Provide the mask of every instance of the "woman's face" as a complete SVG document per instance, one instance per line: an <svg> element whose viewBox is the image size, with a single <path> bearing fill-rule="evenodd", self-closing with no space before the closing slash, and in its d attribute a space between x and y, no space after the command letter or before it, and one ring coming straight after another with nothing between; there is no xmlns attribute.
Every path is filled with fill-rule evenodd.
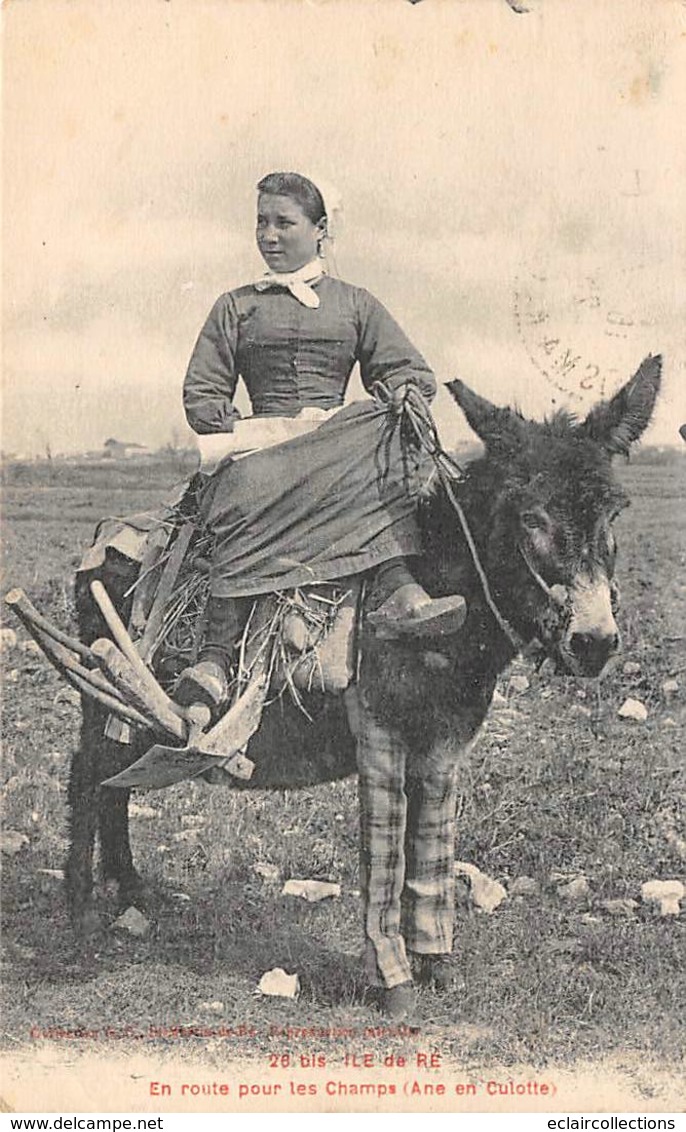
<svg viewBox="0 0 686 1132"><path fill-rule="evenodd" d="M261 193L258 197L256 236L258 248L263 258L271 270L282 273L297 271L316 257L320 239L324 236L325 222L313 223L305 213L299 203L290 196Z"/></svg>

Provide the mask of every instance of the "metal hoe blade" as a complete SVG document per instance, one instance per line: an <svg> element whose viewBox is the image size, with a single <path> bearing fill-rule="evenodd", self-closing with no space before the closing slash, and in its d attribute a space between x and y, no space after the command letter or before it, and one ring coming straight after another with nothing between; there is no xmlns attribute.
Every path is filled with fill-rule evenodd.
<svg viewBox="0 0 686 1132"><path fill-rule="evenodd" d="M108 786L123 787L145 786L149 788L161 788L196 776L213 767L220 767L238 779L246 780L251 777L254 765L242 752L259 725L269 685L269 655L265 649L264 655L257 659L245 692L208 733L201 728L209 719L209 710L198 704L186 710L191 725L186 747L171 747L157 743L132 765L103 783Z"/></svg>

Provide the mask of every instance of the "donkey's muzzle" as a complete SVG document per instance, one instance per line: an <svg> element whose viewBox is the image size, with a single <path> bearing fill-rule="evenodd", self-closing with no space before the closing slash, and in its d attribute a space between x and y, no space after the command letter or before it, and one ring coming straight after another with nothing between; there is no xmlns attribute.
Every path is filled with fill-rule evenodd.
<svg viewBox="0 0 686 1132"><path fill-rule="evenodd" d="M620 637L618 632L608 634L593 632L577 632L572 634L569 643L569 651L580 673L587 676L596 676L600 674L611 657L618 652L620 644Z"/></svg>

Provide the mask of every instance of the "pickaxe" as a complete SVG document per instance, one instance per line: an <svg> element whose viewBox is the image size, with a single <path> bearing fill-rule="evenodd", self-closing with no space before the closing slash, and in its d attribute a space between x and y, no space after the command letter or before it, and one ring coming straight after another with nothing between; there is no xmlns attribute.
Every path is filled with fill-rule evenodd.
<svg viewBox="0 0 686 1132"><path fill-rule="evenodd" d="M247 781L251 776L255 765L241 752L259 725L271 675L271 650L264 641L260 648L253 647L247 687L228 712L207 732L211 713L203 703L182 708L170 698L144 663L101 582L96 580L91 583L91 592L114 639L101 638L89 647L61 632L39 613L22 590L12 590L5 599L60 673L81 691L91 696L126 722L170 736L184 746L156 744L134 764L102 784L119 787L163 787L199 775L212 768L220 767L236 778Z"/></svg>

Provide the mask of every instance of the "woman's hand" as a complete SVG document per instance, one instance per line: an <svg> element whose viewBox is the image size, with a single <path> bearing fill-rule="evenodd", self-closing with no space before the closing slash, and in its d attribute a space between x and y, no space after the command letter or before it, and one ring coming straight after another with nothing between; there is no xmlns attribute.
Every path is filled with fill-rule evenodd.
<svg viewBox="0 0 686 1132"><path fill-rule="evenodd" d="M416 383L412 381L406 381L387 392L389 409L399 417L410 406L421 411L426 409L427 403Z"/></svg>
<svg viewBox="0 0 686 1132"><path fill-rule="evenodd" d="M397 416L401 415L406 403L416 391L416 386L411 381L404 381L390 388L386 383L379 381L374 384L371 390L372 394L379 403Z"/></svg>
<svg viewBox="0 0 686 1132"><path fill-rule="evenodd" d="M391 391L390 398L390 407L396 415L401 415L405 404L413 390L417 388L410 382L405 382L398 386Z"/></svg>

